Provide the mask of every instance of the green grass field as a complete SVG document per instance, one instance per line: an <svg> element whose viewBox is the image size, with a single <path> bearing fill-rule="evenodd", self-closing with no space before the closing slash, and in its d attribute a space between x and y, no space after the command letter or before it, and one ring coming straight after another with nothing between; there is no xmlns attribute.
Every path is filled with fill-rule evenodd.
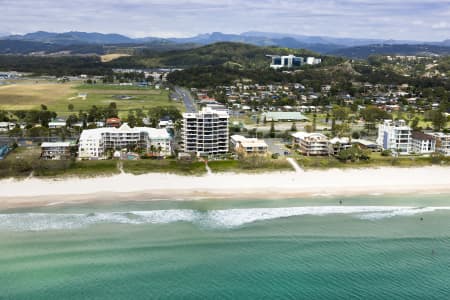
<svg viewBox="0 0 450 300"><path fill-rule="evenodd" d="M127 116L129 110L138 109L147 110L156 106L174 106L183 111L184 107L183 102L175 102L169 99L169 92L165 90L157 90L153 88L146 88L123 86L93 85L80 85L73 83L60 83L44 82L38 83L31 81L26 81L19 84L4 86L0 87L0 110L6 110L10 111L17 110L40 109L40 105L43 104L47 106L49 110L57 112L58 116L66 116L72 113L76 113L80 110L87 110L94 105L101 107L107 106L112 102L116 103L121 117ZM72 112L67 108L71 103L74 107ZM130 99L121 99L126 96Z"/></svg>

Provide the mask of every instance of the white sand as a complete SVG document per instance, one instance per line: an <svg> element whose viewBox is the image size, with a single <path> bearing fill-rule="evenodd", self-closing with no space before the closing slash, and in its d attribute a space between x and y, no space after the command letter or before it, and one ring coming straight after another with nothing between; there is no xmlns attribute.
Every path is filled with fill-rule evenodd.
<svg viewBox="0 0 450 300"><path fill-rule="evenodd" d="M325 195L367 194L380 193L410 193L414 192L429 193L450 193L450 167L423 167L421 168L390 168L311 171L298 173L292 172L257 174L233 174L229 173L205 175L200 177L165 174L149 174L136 176L128 174L124 174L113 176L81 179L77 178L70 178L58 180L45 180L33 178L19 181L11 179L0 181L0 205L6 206L51 203L57 201L61 201L92 198L92 200L98 199L100 194L108 195L106 198L116 201L121 198L131 199L137 195L145 195L146 200L158 198L173 199L187 199L207 197L216 198L238 197L243 198L279 198L300 196Z"/></svg>

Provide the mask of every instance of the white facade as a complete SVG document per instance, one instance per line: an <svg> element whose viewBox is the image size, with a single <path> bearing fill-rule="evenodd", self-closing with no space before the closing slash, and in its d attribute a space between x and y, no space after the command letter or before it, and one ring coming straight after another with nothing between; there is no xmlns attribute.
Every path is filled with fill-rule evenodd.
<svg viewBox="0 0 450 300"><path fill-rule="evenodd" d="M338 138L340 137L335 137L329 141L330 149L330 153L334 154L332 155L337 155L340 151L348 149L352 147L351 141L350 138L346 137Z"/></svg>
<svg viewBox="0 0 450 300"><path fill-rule="evenodd" d="M203 108L203 110L197 113L183 113L182 140L182 150L187 153L195 153L200 156L201 155L211 156L229 153L229 116L227 112L221 111L216 111L209 108Z"/></svg>
<svg viewBox="0 0 450 300"><path fill-rule="evenodd" d="M307 57L305 61L306 64L311 65L316 65L321 63L323 61L319 58L311 57Z"/></svg>
<svg viewBox="0 0 450 300"><path fill-rule="evenodd" d="M268 55L272 60L270 67L274 69L286 68L299 67L305 64L312 65L320 64L322 61L320 58L310 57L305 58L296 56L291 54L291 55L282 56L276 55Z"/></svg>
<svg viewBox="0 0 450 300"><path fill-rule="evenodd" d="M166 129L160 129L141 127L130 128L127 124L123 124L120 128L116 128L112 127L108 128L102 128L83 130L79 143L79 159L102 159L106 158L108 149L113 151L133 147L138 147L145 151L150 152L153 146L154 150L159 149L162 156L171 155L172 151L172 139Z"/></svg>
<svg viewBox="0 0 450 300"><path fill-rule="evenodd" d="M433 133L429 135L432 135L436 140L436 151L447 156L450 156L450 134L438 133Z"/></svg>
<svg viewBox="0 0 450 300"><path fill-rule="evenodd" d="M263 140L262 140L255 138L247 138L243 136L239 135L233 135L230 139L232 145L233 145L234 149L236 152L243 151L248 154L262 154L267 153L268 149L268 147L267 143Z"/></svg>
<svg viewBox="0 0 450 300"><path fill-rule="evenodd" d="M297 146L300 153L304 155L310 156L320 156L329 155L330 153L329 145L330 145L328 138L324 135L320 133L314 133L298 132L292 134L294 146Z"/></svg>
<svg viewBox="0 0 450 300"><path fill-rule="evenodd" d="M410 154L412 151L412 129L408 126L404 120L393 121L391 120L385 120L384 123L379 125L378 132L377 144L381 146L385 150L390 150L396 153L401 154Z"/></svg>
<svg viewBox="0 0 450 300"><path fill-rule="evenodd" d="M419 132L413 132L412 135L412 152L418 154L430 154L436 152L436 140L433 136Z"/></svg>
<svg viewBox="0 0 450 300"><path fill-rule="evenodd" d="M15 123L7 122L0 122L0 132L6 132L15 128L16 126L16 124Z"/></svg>

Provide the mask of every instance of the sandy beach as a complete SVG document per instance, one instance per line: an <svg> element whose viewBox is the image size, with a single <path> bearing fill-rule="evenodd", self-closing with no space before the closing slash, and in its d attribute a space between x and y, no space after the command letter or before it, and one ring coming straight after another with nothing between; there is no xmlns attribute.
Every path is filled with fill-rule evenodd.
<svg viewBox="0 0 450 300"><path fill-rule="evenodd" d="M234 174L230 173L212 174L198 177L156 173L141 175L122 174L108 177L84 178L44 179L31 178L23 180L8 179L0 181L0 207L5 208L25 206L55 205L68 202L105 201L162 200L160 199L185 200L212 198L229 198L240 199L263 198L284 198L333 195L378 194L415 193L450 193L450 167L424 167L422 168L392 168L340 170L336 169L321 171L291 172L256 174Z"/></svg>

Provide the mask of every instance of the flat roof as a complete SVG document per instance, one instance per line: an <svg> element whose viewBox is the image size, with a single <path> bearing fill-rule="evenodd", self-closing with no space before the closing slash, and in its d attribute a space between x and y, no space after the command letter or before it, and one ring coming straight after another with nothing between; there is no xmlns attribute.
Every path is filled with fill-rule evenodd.
<svg viewBox="0 0 450 300"><path fill-rule="evenodd" d="M45 142L41 144L42 149L43 148L54 147L70 147L71 145L71 143L69 142Z"/></svg>
<svg viewBox="0 0 450 300"><path fill-rule="evenodd" d="M309 119L301 113L299 112L266 112L262 114L264 117L275 120L281 120L279 119L286 120L291 120L308 121Z"/></svg>

